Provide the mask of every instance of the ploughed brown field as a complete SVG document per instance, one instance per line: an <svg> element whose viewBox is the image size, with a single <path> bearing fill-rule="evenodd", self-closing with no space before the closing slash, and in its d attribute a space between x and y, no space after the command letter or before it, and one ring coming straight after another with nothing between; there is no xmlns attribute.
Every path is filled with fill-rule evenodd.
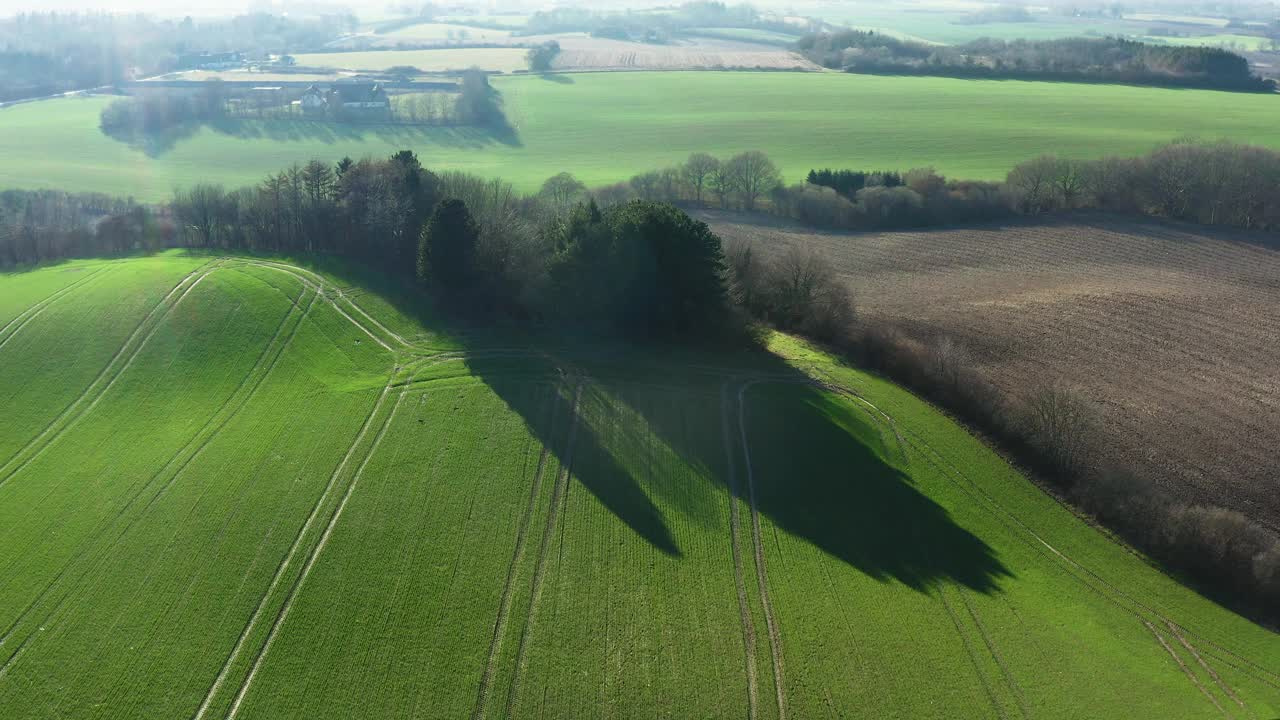
<svg viewBox="0 0 1280 720"><path fill-rule="evenodd" d="M1109 440L1108 453L1133 459L1138 468L1187 500L1237 509L1273 528L1280 528L1280 236L1094 214L926 231L871 233L822 233L771 218L710 212L703 216L724 239L748 238L767 255L799 244L825 253L854 291L860 314L869 320L886 319L917 336L947 335L970 350L982 371L1007 393L1024 393L1037 384L1059 378L1083 391L1099 405Z"/></svg>

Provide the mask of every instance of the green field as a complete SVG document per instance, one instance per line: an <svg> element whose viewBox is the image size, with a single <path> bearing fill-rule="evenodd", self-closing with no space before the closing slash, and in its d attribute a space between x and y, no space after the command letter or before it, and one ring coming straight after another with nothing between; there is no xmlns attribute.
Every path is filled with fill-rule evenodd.
<svg viewBox="0 0 1280 720"><path fill-rule="evenodd" d="M768 353L616 352L451 333L417 305L363 288L364 273L336 268L337 278L262 259L167 254L147 259L73 262L0 278L0 637L0 718L619 717L1183 718L1275 716L1280 710L1280 639L1175 583L1046 496L967 432L900 389L778 335Z"/></svg>
<svg viewBox="0 0 1280 720"><path fill-rule="evenodd" d="M303 54L296 55L296 61L301 66L363 71L382 71L399 66L411 66L426 72L438 72L464 70L475 66L488 71L507 72L526 68L525 50L520 48L442 48L423 50L398 50Z"/></svg>
<svg viewBox="0 0 1280 720"><path fill-rule="evenodd" d="M1216 34L1212 35L1185 37L1148 37L1143 41L1158 44L1218 47L1251 51L1262 51L1272 48L1272 41L1268 38L1250 35L1228 34Z"/></svg>
<svg viewBox="0 0 1280 720"><path fill-rule="evenodd" d="M692 151L708 151L722 156L756 148L769 153L793 183L814 167L907 168L931 165L953 177L1001 179L1012 165L1044 152L1082 158L1108 154L1136 155L1178 137L1226 138L1280 148L1279 96L1101 85L865 76L838 74L673 72L571 74L554 81L538 77L495 78L514 136L473 128L361 127L295 120L242 120L182 137L160 150L134 148L103 135L97 117L110 98L74 98L0 109L0 187L89 190L161 201L176 187L207 180L233 186L252 184L294 162L385 154L412 147L429 168L454 168L507 179L526 191L536 189L546 177L567 170L593 185L617 182L637 173L682 161Z"/></svg>

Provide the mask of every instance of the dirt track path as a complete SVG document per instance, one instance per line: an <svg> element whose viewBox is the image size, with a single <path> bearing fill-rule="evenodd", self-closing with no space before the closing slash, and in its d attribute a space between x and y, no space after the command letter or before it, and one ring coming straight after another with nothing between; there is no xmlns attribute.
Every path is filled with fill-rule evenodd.
<svg viewBox="0 0 1280 720"><path fill-rule="evenodd" d="M748 688L748 718L753 720L757 717L758 697L758 671L756 666L757 656L755 627L746 590L744 566L741 549L741 526L739 504L741 496L734 459L736 451L731 440L730 429L731 381L727 380L722 384L721 397L722 439L725 448L730 496L730 537L736 590L745 651L745 665Z"/></svg>
<svg viewBox="0 0 1280 720"><path fill-rule="evenodd" d="M745 393L757 381L749 381L742 384L738 393L738 419L751 513L755 565L760 598L768 630L779 719L786 720L786 708L785 673L783 660L781 630L775 616L769 593L766 563L754 483L754 476L746 428Z"/></svg>
<svg viewBox="0 0 1280 720"><path fill-rule="evenodd" d="M537 562L531 584L531 596L527 615L522 630L511 684L505 704L504 717L512 718L519 701L520 681L527 668L529 642L536 619L538 606L542 593L550 548L568 491L567 485L571 476L580 418L579 413L584 381L578 380L575 385L568 438L564 455L550 502L547 521L540 543Z"/></svg>
<svg viewBox="0 0 1280 720"><path fill-rule="evenodd" d="M483 720L487 711L493 677L497 671L503 643L507 630L513 594L523 562L528 531L540 497L544 473L551 448L544 444L541 450L527 504L519 522L516 541L494 626L487 662L478 688L473 720ZM553 405L548 438L554 438L556 412Z"/></svg>
<svg viewBox="0 0 1280 720"><path fill-rule="evenodd" d="M315 526L327 501L332 497L341 477L356 451L368 433L391 392L396 373L392 371L387 383L348 449L336 468L278 567L249 621L244 628L210 688L193 716L194 720L203 720L213 702L264 616L273 596L302 549L305 539ZM237 699L242 698L250 679L246 677L239 689ZM299 580L295 580L286 597L290 599L299 587ZM263 647L255 656L255 669L265 653L265 642ZM314 559L319 547L318 543L308 556L307 568ZM326 528L326 532L331 530L337 519L336 509ZM378 432L379 440L389 424L390 414ZM273 634L282 620L278 613L272 626ZM372 455L372 450L366 457L361 469Z"/></svg>

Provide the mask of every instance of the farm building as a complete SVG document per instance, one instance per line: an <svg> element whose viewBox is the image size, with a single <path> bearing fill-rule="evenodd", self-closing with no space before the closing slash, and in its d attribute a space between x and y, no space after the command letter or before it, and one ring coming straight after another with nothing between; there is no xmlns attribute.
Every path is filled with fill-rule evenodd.
<svg viewBox="0 0 1280 720"><path fill-rule="evenodd" d="M391 104L389 96L380 83L340 83L333 86L326 97L329 113L336 118L365 120L372 119L383 119L390 116Z"/></svg>
<svg viewBox="0 0 1280 720"><path fill-rule="evenodd" d="M327 106L327 102L325 94L317 85L313 84L303 92L297 103L304 115L311 117L320 117L325 114Z"/></svg>

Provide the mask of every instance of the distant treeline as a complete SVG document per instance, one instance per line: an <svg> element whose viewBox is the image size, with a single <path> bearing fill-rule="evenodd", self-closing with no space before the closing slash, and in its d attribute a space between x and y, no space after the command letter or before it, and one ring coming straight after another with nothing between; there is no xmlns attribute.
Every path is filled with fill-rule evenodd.
<svg viewBox="0 0 1280 720"><path fill-rule="evenodd" d="M668 12L603 12L582 8L564 7L538 11L531 15L519 34L538 35L571 32L587 32L596 37L664 43L673 35L695 28L751 28L769 30L795 35L808 28L789 23L777 16L763 14L749 4L728 5L723 2L697 0L683 3Z"/></svg>
<svg viewBox="0 0 1280 720"><path fill-rule="evenodd" d="M1276 82L1253 76L1246 58L1220 48L1154 45L1118 38L1072 38L1048 40L1005 40L985 38L961 45L939 46L909 41L874 32L848 30L832 33L813 33L798 40L797 48L814 63L848 72L947 76L973 78L1006 78L1135 84L1258 92L1275 92Z"/></svg>
<svg viewBox="0 0 1280 720"><path fill-rule="evenodd" d="M950 180L929 167L904 171L812 170L804 183L787 186L773 163L760 153L746 153L725 161L697 152L683 165L634 176L630 181L596 189L593 194L606 203L635 198L701 205L710 202L727 209L759 210L792 218L814 227L851 230L917 228L1067 210L1090 209L1165 217L1205 224L1280 231L1280 153L1263 148L1226 142L1206 143L1188 140L1168 144L1143 157L1078 160L1044 156L1017 165L1002 182Z"/></svg>
<svg viewBox="0 0 1280 720"><path fill-rule="evenodd" d="M158 217L154 209L133 202L99 194L74 194L52 190L0 192L0 268L28 265L65 258L155 250L173 245L177 239L176 229L170 222Z"/></svg>
<svg viewBox="0 0 1280 720"><path fill-rule="evenodd" d="M125 142L142 141L178 128L189 128L230 118L296 117L294 108L286 95L232 99L223 81L211 79L205 81L199 92L192 94L177 92L147 92L137 96L123 97L108 104L100 113L99 129L106 135ZM473 70L462 73L458 94L420 93L391 96L390 112L378 116L372 122L448 126L504 124L505 117L485 73ZM347 117L340 115L323 117L344 122L365 122L361 117Z"/></svg>
<svg viewBox="0 0 1280 720"><path fill-rule="evenodd" d="M23 13L0 20L0 102L113 85L137 76L144 77L180 69L181 58L205 52L243 52L248 57L266 58L268 53L284 53L320 45L355 28L355 17L346 14L301 20L259 13L226 19L159 19L140 14L74 13Z"/></svg>

